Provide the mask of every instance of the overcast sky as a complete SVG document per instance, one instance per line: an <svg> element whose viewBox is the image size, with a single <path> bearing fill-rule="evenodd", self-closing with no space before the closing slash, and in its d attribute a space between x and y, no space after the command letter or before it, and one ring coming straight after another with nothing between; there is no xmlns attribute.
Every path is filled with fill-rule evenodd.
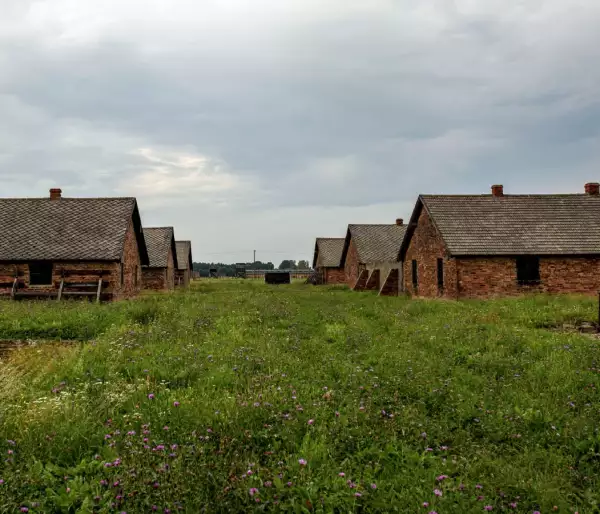
<svg viewBox="0 0 600 514"><path fill-rule="evenodd" d="M506 193L582 192L585 181L600 181L600 2L590 0L65 0L0 0L0 196L42 196L51 187L61 187L65 196L137 196L145 226L174 226L177 239L192 239L194 260L247 261L257 249L257 258L278 263L285 258L311 258L315 236L343 236L348 223L392 223L398 216L408 219L418 193L488 193L490 184L503 183Z"/></svg>

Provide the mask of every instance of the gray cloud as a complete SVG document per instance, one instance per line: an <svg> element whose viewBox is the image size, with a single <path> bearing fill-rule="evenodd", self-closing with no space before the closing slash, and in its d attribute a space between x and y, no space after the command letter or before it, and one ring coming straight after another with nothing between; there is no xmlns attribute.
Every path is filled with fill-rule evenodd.
<svg viewBox="0 0 600 514"><path fill-rule="evenodd" d="M552 0L457 2L403 0L274 2L270 0L201 3L184 0L176 2L107 1L98 6L67 0L45 2L7 2L4 21L0 20L0 184L4 195L43 194L48 186L59 184L70 194L133 194L138 196L146 224L175 224L179 237L193 238L198 258L223 251L234 261L247 253L245 246L272 251L270 259L307 253L315 235L341 235L347 222L383 221L407 216L418 192L484 192L492 182L503 182L511 192L580 191L585 181L599 178L600 156L598 69L600 7L591 2Z"/></svg>

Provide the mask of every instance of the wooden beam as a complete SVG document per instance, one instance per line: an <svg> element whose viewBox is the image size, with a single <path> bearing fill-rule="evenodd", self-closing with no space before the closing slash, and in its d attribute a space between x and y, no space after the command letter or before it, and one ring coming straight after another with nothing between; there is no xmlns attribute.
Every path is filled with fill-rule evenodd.
<svg viewBox="0 0 600 514"><path fill-rule="evenodd" d="M61 279L61 280L58 293L57 301L61 301L63 292L64 284L64 279Z"/></svg>
<svg viewBox="0 0 600 514"><path fill-rule="evenodd" d="M96 303L99 303L100 301L100 296L103 282L101 278L98 282L98 285L96 297Z"/></svg>

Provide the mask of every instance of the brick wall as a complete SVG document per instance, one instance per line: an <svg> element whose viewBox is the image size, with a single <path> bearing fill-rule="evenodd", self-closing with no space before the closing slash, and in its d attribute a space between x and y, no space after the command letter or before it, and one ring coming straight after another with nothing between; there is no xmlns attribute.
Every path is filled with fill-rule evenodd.
<svg viewBox="0 0 600 514"><path fill-rule="evenodd" d="M457 260L458 266L459 289L461 297L482 298L498 296L508 296L534 292L596 294L600 289L600 258L578 257L556 257L540 258L540 286L521 286L517 283L516 260L510 257L495 257L493 258L462 258Z"/></svg>
<svg viewBox="0 0 600 514"><path fill-rule="evenodd" d="M400 278L401 268L393 268L382 279L383 283L380 289L380 294L383 296L398 296L400 289Z"/></svg>
<svg viewBox="0 0 600 514"><path fill-rule="evenodd" d="M323 269L324 275L325 284L333 285L336 284L344 284L346 281L346 277L344 268L333 268L329 267Z"/></svg>
<svg viewBox="0 0 600 514"><path fill-rule="evenodd" d="M493 258L462 258L457 260L458 276L458 287L460 297L487 297L511 295L518 294L525 291L525 288L521 291L517 285L516 276L516 266L515 259L506 257L495 257ZM530 291L531 287L526 289Z"/></svg>
<svg viewBox="0 0 600 514"><path fill-rule="evenodd" d="M126 234L125 242L121 265L123 266L123 279L118 292L118 297L123 298L129 298L138 294L142 287L142 278L141 263L139 255L139 250L133 221L131 221Z"/></svg>
<svg viewBox="0 0 600 514"><path fill-rule="evenodd" d="M189 269L185 270L175 270L175 285L178 287L186 287L189 285L190 279L190 273Z"/></svg>
<svg viewBox="0 0 600 514"><path fill-rule="evenodd" d="M442 296L452 298L457 298L457 269L455 259L449 257L444 243L439 233L424 208L419 217L417 226L411 238L404 262L403 278L404 290L408 293L415 296L432 297ZM437 264L438 257L443 259L444 282L442 291L438 287ZM413 286L412 271L412 260L417 260L417 266L418 286L416 290Z"/></svg>
<svg viewBox="0 0 600 514"><path fill-rule="evenodd" d="M76 283L85 283L98 282L100 276L87 273L90 270L107 270L108 273L101 278L108 283L102 290L103 293L110 293L112 297L118 296L120 289L120 264L116 262L97 261L59 261L53 263L52 274L52 283L47 285L40 285L30 286L30 280L29 267L28 263L12 263L8 262L0 263L0 282L4 283L11 282L17 274L24 284L25 288L33 287L37 290L46 291L59 289L60 283L63 278L63 272L70 271L69 276L65 278L65 282ZM0 290L3 293L10 291L10 287L2 287Z"/></svg>
<svg viewBox="0 0 600 514"><path fill-rule="evenodd" d="M173 251L169 251L168 256L167 266L166 273L166 285L169 290L173 290L175 286L175 279L174 258Z"/></svg>
<svg viewBox="0 0 600 514"><path fill-rule="evenodd" d="M362 270L365 269L365 266L359 263L358 253L355 245L353 240L351 238L347 254L344 268L345 276L345 280L349 287L353 288L355 285Z"/></svg>
<svg viewBox="0 0 600 514"><path fill-rule="evenodd" d="M142 267L142 286L144 290L164 290L168 289L167 282L167 272L166 268L154 268Z"/></svg>

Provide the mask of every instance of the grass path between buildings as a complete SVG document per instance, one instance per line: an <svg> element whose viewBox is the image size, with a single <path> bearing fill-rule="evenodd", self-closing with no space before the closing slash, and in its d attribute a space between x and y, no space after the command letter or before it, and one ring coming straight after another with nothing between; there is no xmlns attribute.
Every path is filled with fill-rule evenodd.
<svg viewBox="0 0 600 514"><path fill-rule="evenodd" d="M0 340L37 340L37 345L13 351L0 363L0 513L29 512L61 513L224 512L436 512L440 514L482 512L598 512L600 464L599 344L591 337L551 329L555 326L595 319L597 302L590 298L537 296L517 299L454 302L383 298L333 287L317 288L300 284L272 287L254 281L208 280L195 283L190 291L144 297L110 305L6 302L0 303Z"/></svg>

